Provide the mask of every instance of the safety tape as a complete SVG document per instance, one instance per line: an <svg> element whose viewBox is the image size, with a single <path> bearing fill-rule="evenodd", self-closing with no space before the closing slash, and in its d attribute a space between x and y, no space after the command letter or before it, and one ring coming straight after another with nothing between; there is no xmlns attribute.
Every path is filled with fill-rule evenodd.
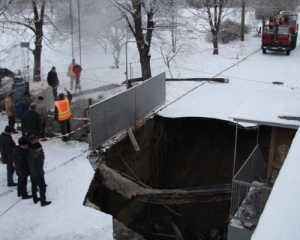
<svg viewBox="0 0 300 240"><path fill-rule="evenodd" d="M179 54L175 55L177 56L182 56L191 55L200 54L213 51L214 50L218 49L235 48L239 48L241 44L239 45L230 45L222 47L216 48L209 48L202 50L191 52ZM84 71L88 71L100 69L104 69L106 68L110 69L113 67L111 66L99 66L101 67L89 68L84 69ZM238 57L238 53L236 57L219 57L226 59L237 59ZM258 45L260 45L257 43L253 43L255 44L244 45L245 49L247 47ZM163 58L154 58L150 60L152 61L156 61L163 60ZM130 62L133 64L140 64L140 61L133 61L135 62ZM58 75L62 74L66 74L66 72L57 72ZM38 76L42 76L40 77L47 76L47 74L46 74L43 74L39 75L35 75ZM124 63L120 63L119 66L123 66L126 64ZM94 81L92 80L92 79L84 78L90 80ZM93 80L95 81L99 81L99 80ZM106 82L104 81L100 81L101 82Z"/></svg>
<svg viewBox="0 0 300 240"><path fill-rule="evenodd" d="M55 136L53 137L43 138L39 139L42 141L51 140L55 138L57 138L68 137L68 136L78 132L80 130L88 126L90 124L88 123L76 129L69 133L62 135Z"/></svg>
<svg viewBox="0 0 300 240"><path fill-rule="evenodd" d="M73 118L73 117L70 119L77 120L83 120L88 121L91 119L89 118ZM55 117L52 115L48 115L48 117L53 118Z"/></svg>
<svg viewBox="0 0 300 240"><path fill-rule="evenodd" d="M270 82L267 82L255 80L251 79L235 77L236 76L232 76L220 74L219 76L220 76L228 78L232 78L246 81L250 81L260 83L274 85L273 82L275 81ZM199 72L208 74L212 75L215 73L208 72L192 69L190 69L182 67L175 66L175 68L182 69L189 71ZM278 86L290 88L295 89L300 87L289 86L283 85L278 85Z"/></svg>

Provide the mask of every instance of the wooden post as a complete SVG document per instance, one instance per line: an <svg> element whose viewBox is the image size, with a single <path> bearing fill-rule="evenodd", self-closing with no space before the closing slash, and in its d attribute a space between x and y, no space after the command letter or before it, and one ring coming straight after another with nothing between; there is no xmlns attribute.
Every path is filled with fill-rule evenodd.
<svg viewBox="0 0 300 240"><path fill-rule="evenodd" d="M140 151L140 149L136 140L133 133L132 132L132 131L129 127L128 132L129 136L135 150L136 151Z"/></svg>

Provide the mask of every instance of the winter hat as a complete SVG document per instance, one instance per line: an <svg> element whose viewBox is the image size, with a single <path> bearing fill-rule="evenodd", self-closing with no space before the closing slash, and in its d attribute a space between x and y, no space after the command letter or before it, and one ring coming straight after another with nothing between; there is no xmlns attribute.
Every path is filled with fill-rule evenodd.
<svg viewBox="0 0 300 240"><path fill-rule="evenodd" d="M41 144L38 142L34 143L31 147L33 149L37 149L42 148Z"/></svg>
<svg viewBox="0 0 300 240"><path fill-rule="evenodd" d="M28 144L28 139L24 137L20 137L22 138L19 138L18 143L20 145L24 145Z"/></svg>
<svg viewBox="0 0 300 240"><path fill-rule="evenodd" d="M35 110L36 108L36 102L35 104L34 102L30 104L30 108L31 110Z"/></svg>
<svg viewBox="0 0 300 240"><path fill-rule="evenodd" d="M56 67L54 66L52 66L51 70L56 70Z"/></svg>
<svg viewBox="0 0 300 240"><path fill-rule="evenodd" d="M65 97L64 93L60 93L58 96L59 100L63 100Z"/></svg>
<svg viewBox="0 0 300 240"><path fill-rule="evenodd" d="M4 133L9 133L13 132L13 131L12 127L8 126L6 126L4 131L6 132Z"/></svg>
<svg viewBox="0 0 300 240"><path fill-rule="evenodd" d="M33 141L37 139L38 139L36 135L32 134L28 137L28 141Z"/></svg>

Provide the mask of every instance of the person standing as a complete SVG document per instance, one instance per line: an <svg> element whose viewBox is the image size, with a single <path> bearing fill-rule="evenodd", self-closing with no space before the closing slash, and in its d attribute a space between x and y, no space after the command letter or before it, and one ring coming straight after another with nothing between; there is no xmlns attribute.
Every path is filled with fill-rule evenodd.
<svg viewBox="0 0 300 240"><path fill-rule="evenodd" d="M75 77L76 86L75 84L75 89L78 88L76 89L81 89L80 80L80 79L82 68L80 65L76 64L73 68L73 70L71 70L75 73L76 79Z"/></svg>
<svg viewBox="0 0 300 240"><path fill-rule="evenodd" d="M10 92L8 96L6 97L5 102L5 106L6 114L8 117L8 124L11 128L12 127L14 135L15 133L19 133L15 130L15 109L14 105L13 96L14 92Z"/></svg>
<svg viewBox="0 0 300 240"><path fill-rule="evenodd" d="M33 134L29 136L28 139L28 143L29 149L31 149L34 143L35 144L37 142L39 142L39 138L35 135ZM40 146L42 147L40 153L43 161L45 160L45 156L44 151L42 145Z"/></svg>
<svg viewBox="0 0 300 240"><path fill-rule="evenodd" d="M61 130L61 134L63 135L62 139L65 143L68 139L67 135L66 137L65 135L71 132L70 117L71 119L72 115L70 103L72 99L72 95L66 88L63 89L67 92L67 97L66 99L64 93L60 93L58 97L58 101L55 102L54 116L54 120L58 120Z"/></svg>
<svg viewBox="0 0 300 240"><path fill-rule="evenodd" d="M14 183L13 176L15 169L13 164L12 155L12 151L13 149L16 145L11 135L12 135L13 130L10 126L6 126L4 130L0 136L0 150L2 158L3 163L6 163L7 167L7 185L8 187L12 187L17 186L17 183Z"/></svg>
<svg viewBox="0 0 300 240"><path fill-rule="evenodd" d="M40 115L36 112L36 105L35 103L31 103L30 105L30 109L26 112L24 114L22 118L22 123L27 136L29 136L33 134L37 136L38 136L42 133L43 129L42 119Z"/></svg>
<svg viewBox="0 0 300 240"><path fill-rule="evenodd" d="M41 135L39 136L42 138L44 138L45 128L48 122L48 116L47 112L46 107L43 100L45 99L41 96L38 96L38 102L36 104L36 112L41 116L42 122L42 126L43 126Z"/></svg>
<svg viewBox="0 0 300 240"><path fill-rule="evenodd" d="M41 156L40 152L42 148L41 143L37 142L32 145L30 150L28 154L28 162L30 171L30 175L32 187L32 193L33 201L35 204L39 201L41 201L41 205L42 207L51 204L51 201L46 201L46 185L44 175L44 161ZM39 189L40 198L37 197L37 192Z"/></svg>
<svg viewBox="0 0 300 240"><path fill-rule="evenodd" d="M28 91L25 91L23 94L22 98L15 100L15 117L21 121L21 126L22 136L25 136L25 131L21 120L25 112L29 110L30 100L31 95L30 95Z"/></svg>
<svg viewBox="0 0 300 240"><path fill-rule="evenodd" d="M76 77L74 72L73 71L73 67L78 64L76 63L74 58L73 58L71 63L70 63L68 67L67 76L70 77L70 90L73 90L74 81Z"/></svg>
<svg viewBox="0 0 300 240"><path fill-rule="evenodd" d="M19 145L13 148L12 154L12 158L15 165L15 167L16 173L18 177L18 196L20 197L21 195L22 199L28 199L32 198L32 195L28 195L27 190L27 179L30 174L29 169L28 162L27 158L29 150L28 146L28 142L27 138L23 137L21 137L18 141Z"/></svg>
<svg viewBox="0 0 300 240"><path fill-rule="evenodd" d="M53 90L53 94L55 101L57 98L57 88L59 85L59 81L56 70L55 66L53 66L51 70L51 71L48 72L47 81L49 86L51 86Z"/></svg>

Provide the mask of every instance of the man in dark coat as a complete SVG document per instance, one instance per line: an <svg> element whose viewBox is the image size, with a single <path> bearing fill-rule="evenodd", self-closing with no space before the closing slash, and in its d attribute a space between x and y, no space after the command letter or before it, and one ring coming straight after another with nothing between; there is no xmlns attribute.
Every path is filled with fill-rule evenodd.
<svg viewBox="0 0 300 240"><path fill-rule="evenodd" d="M21 121L24 113L29 110L30 100L31 95L30 95L28 91L25 91L23 94L22 98L16 99L15 102L15 117ZM21 122L21 126L22 136L25 136L25 132L23 127L22 122Z"/></svg>
<svg viewBox="0 0 300 240"><path fill-rule="evenodd" d="M29 136L28 139L28 143L29 149L32 149L33 144L36 144L34 143L39 142L39 138L35 135L33 135L33 134ZM41 148L40 152L42 160L43 161L45 160L45 156L44 151L42 146L41 144Z"/></svg>
<svg viewBox="0 0 300 240"><path fill-rule="evenodd" d="M33 201L35 204L39 201L41 201L41 205L42 207L51 204L51 201L46 201L46 186L44 176L44 172L43 165L44 167L44 162L40 153L40 152L42 148L41 143L37 142L32 145L30 150L28 154L28 162L30 170L30 174L32 186L32 191ZM40 198L37 197L37 193L38 189L40 194Z"/></svg>
<svg viewBox="0 0 300 240"><path fill-rule="evenodd" d="M25 137L21 137L18 141L19 145L13 148L12 155L12 156L15 166L16 173L18 177L18 196L22 196L22 199L28 199L32 197L32 195L28 195L27 190L27 179L30 174L29 173L29 169L28 162L27 158L29 150L28 145L28 141Z"/></svg>
<svg viewBox="0 0 300 240"><path fill-rule="evenodd" d="M53 90L53 95L55 100L57 97L57 88L59 84L59 80L57 75L56 68L53 66L51 70L51 71L48 72L47 81L49 86L51 86Z"/></svg>
<svg viewBox="0 0 300 240"><path fill-rule="evenodd" d="M13 139L12 138L13 129L9 126L6 126L4 131L0 136L0 150L2 158L3 163L6 163L7 165L7 186L9 187L13 187L18 185L13 181L13 176L15 169L13 164L12 155L12 151L13 149L16 145Z"/></svg>
<svg viewBox="0 0 300 240"><path fill-rule="evenodd" d="M37 136L43 132L43 126L41 116L36 111L36 105L35 103L31 103L30 106L30 110L29 110L26 112L24 114L22 118L22 123L27 136L29 136L33 134Z"/></svg>

